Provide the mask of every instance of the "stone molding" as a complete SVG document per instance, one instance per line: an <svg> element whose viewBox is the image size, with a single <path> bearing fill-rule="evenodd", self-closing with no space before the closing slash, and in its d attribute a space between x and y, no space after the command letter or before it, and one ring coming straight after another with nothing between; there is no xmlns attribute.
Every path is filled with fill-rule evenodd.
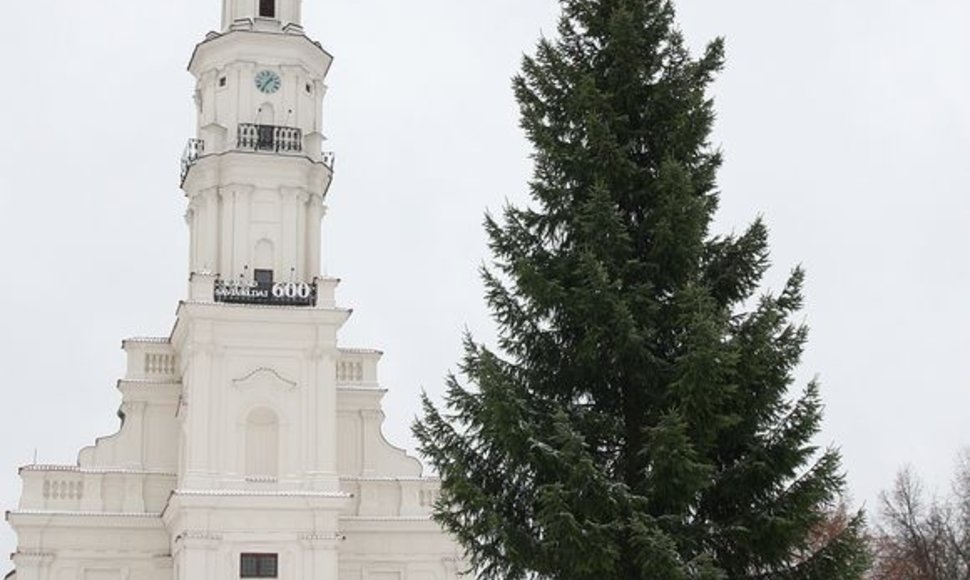
<svg viewBox="0 0 970 580"><path fill-rule="evenodd" d="M113 467L85 468L77 466L34 464L20 467L20 472L63 472L96 475L103 475L112 474L157 476L172 477L176 477L177 473L164 471L127 468L121 467Z"/></svg>
<svg viewBox="0 0 970 580"><path fill-rule="evenodd" d="M79 517L120 518L161 518L162 513L148 512L105 512L83 511L49 510L15 510L8 512L10 516L56 516Z"/></svg>
<svg viewBox="0 0 970 580"><path fill-rule="evenodd" d="M40 566L47 566L55 559L56 553L38 550L27 550L19 550L12 555L12 560L19 566L27 565Z"/></svg>
<svg viewBox="0 0 970 580"><path fill-rule="evenodd" d="M353 498L354 494L343 492L301 491L288 491L282 490L278 491L218 489L219 490L174 490L173 495L181 496L216 497L295 497L318 498L331 498L346 499Z"/></svg>
<svg viewBox="0 0 970 580"><path fill-rule="evenodd" d="M244 377L233 380L233 386L240 390L255 388L259 385L258 376L268 376L271 382L271 386L287 391L297 389L299 383L284 378L279 372L274 369L266 367L261 367L254 370Z"/></svg>

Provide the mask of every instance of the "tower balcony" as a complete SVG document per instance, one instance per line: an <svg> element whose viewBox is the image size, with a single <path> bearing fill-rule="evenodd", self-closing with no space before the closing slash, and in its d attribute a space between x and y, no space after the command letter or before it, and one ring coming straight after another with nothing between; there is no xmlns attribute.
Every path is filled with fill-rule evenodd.
<svg viewBox="0 0 970 580"><path fill-rule="evenodd" d="M300 128L270 125L248 124L243 123L238 125L237 148L242 150L272 152L277 153L301 153L303 149L303 132Z"/></svg>
<svg viewBox="0 0 970 580"><path fill-rule="evenodd" d="M226 152L239 151L288 155L305 155L311 159L320 162L333 172L336 153L330 151L317 152L317 155L306 155L303 131L299 128L282 126L241 123L238 127L235 147L228 145ZM205 140L194 138L188 140L181 159L180 172L180 183L184 183L191 168L202 158L218 153L207 149Z"/></svg>
<svg viewBox="0 0 970 580"><path fill-rule="evenodd" d="M184 182L186 176L190 168L205 152L205 141L193 138L188 140L181 159L180 178L180 182Z"/></svg>

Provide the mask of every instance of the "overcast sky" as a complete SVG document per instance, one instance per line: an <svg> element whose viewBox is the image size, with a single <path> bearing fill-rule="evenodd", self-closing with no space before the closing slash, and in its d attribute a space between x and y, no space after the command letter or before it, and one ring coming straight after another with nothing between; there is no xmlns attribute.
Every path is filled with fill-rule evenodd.
<svg viewBox="0 0 970 580"><path fill-rule="evenodd" d="M742 228L760 213L771 228L774 265L768 284L776 289L791 267L803 263L808 273L805 318L813 330L799 378L821 377L827 414L820 444L842 448L853 496L871 507L902 464L911 464L933 486L945 492L958 449L970 444L970 294L970 197L970 4L964 0L823 0L797 3L774 0L681 0L680 23L695 50L718 34L727 37L728 66L714 87L719 117L713 141L725 151L718 233ZM3 420L0 429L0 506L15 508L20 488L16 467L33 461L74 464L78 449L118 429L116 380L124 370L122 337L168 334L186 285L187 235L177 177L181 147L194 132L193 81L185 69L193 45L219 24L219 0L33 0L5 5L0 110L6 111L0 148L0 248L4 276L0 296L5 313L0 342ZM505 200L524 201L530 165L509 80L541 33L554 34L555 0L305 0L305 28L335 56L325 105L329 146L338 156L323 249L326 272L344 279L338 301L356 311L342 335L343 345L382 348L388 437L412 447L409 429L421 387L436 394L459 356L463 328L486 340L493 334L476 269L488 256L481 225L484 210L499 210ZM15 550L13 534L0 530L0 554Z"/></svg>

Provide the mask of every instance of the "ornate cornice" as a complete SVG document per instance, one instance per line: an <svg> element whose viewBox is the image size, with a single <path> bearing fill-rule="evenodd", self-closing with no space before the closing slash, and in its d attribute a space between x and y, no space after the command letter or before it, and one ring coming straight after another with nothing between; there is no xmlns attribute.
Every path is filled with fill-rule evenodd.
<svg viewBox="0 0 970 580"><path fill-rule="evenodd" d="M154 344L170 344L170 338L166 337L131 337L123 340L123 344L126 343Z"/></svg>
<svg viewBox="0 0 970 580"><path fill-rule="evenodd" d="M346 539L346 536L338 533L327 533L311 532L302 534L298 537L302 541L312 542L325 541L341 541Z"/></svg>
<svg viewBox="0 0 970 580"><path fill-rule="evenodd" d="M250 304L241 305L229 303L204 301L198 300L185 300L180 303L186 305L193 305L206 306L216 308L231 309L260 310L284 311L288 310L292 311L307 312L334 312L348 315L352 314L352 310L347 308L331 307L324 307L308 308L301 306L290 306L272 305Z"/></svg>
<svg viewBox="0 0 970 580"><path fill-rule="evenodd" d="M291 491L234 490L230 489L220 489L218 490L174 490L173 495L180 496L219 497L295 497L349 499L354 497L352 493L340 492Z"/></svg>
<svg viewBox="0 0 970 580"><path fill-rule="evenodd" d="M135 475L176 477L177 473L154 470L135 469L116 467L92 468L85 468L77 466L61 465L49 465L35 464L20 467L20 472L52 472L75 473L87 475L97 475L114 474Z"/></svg>
<svg viewBox="0 0 970 580"><path fill-rule="evenodd" d="M417 483L440 484L440 479L434 477L412 476L340 476L339 480L342 482L388 482L411 483Z"/></svg>
<svg viewBox="0 0 970 580"><path fill-rule="evenodd" d="M175 539L176 542L187 540L220 541L223 539L223 535L207 531L199 530L188 530L178 535Z"/></svg>
<svg viewBox="0 0 970 580"><path fill-rule="evenodd" d="M379 522L433 522L431 515L425 516L343 516L339 519L342 521L356 521Z"/></svg>
<svg viewBox="0 0 970 580"><path fill-rule="evenodd" d="M341 347L337 349L341 354L352 355L364 355L383 356L384 352L376 349L359 348Z"/></svg>
<svg viewBox="0 0 970 580"><path fill-rule="evenodd" d="M9 512L11 516L55 516L78 517L120 518L161 518L161 513L131 512L110 512L76 511L44 510L16 510Z"/></svg>

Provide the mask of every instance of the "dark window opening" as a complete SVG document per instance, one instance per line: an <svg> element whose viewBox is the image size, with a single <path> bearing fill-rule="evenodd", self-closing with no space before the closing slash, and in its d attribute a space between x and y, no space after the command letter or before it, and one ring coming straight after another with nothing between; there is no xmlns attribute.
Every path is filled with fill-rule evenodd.
<svg viewBox="0 0 970 580"><path fill-rule="evenodd" d="M274 274L273 270L263 269L254 269L254 278L257 285L261 287L268 286L272 286L274 279Z"/></svg>
<svg viewBox="0 0 970 580"><path fill-rule="evenodd" d="M259 150L273 150L275 141L275 127L271 125L257 125L257 139L256 148Z"/></svg>
<svg viewBox="0 0 970 580"><path fill-rule="evenodd" d="M276 17L276 0L260 0L259 9L259 14L261 17L274 18Z"/></svg>
<svg viewBox="0 0 970 580"><path fill-rule="evenodd" d="M227 84L227 77L220 77L219 82L219 87L225 87Z"/></svg>
<svg viewBox="0 0 970 580"><path fill-rule="evenodd" d="M278 578L278 554L271 554L243 553L240 559L240 578Z"/></svg>
<svg viewBox="0 0 970 580"><path fill-rule="evenodd" d="M312 84L308 83L306 83L306 92L309 93L307 94L312 93Z"/></svg>

